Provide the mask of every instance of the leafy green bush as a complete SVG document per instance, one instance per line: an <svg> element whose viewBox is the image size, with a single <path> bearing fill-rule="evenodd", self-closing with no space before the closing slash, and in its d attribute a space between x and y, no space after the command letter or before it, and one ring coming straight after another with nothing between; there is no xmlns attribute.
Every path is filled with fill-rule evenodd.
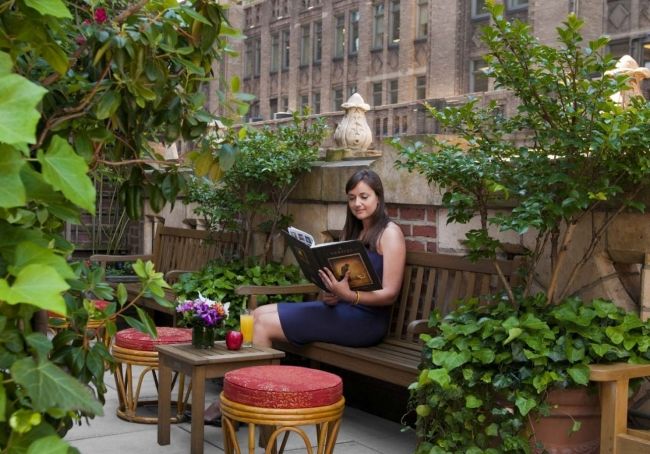
<svg viewBox="0 0 650 454"><path fill-rule="evenodd" d="M237 295L233 291L238 287L244 285L287 285L305 282L299 269L293 265L287 266L275 263L269 263L262 265L252 265L239 261L225 263L217 262L212 263L197 272L183 274L173 286L179 300L196 297L200 293L204 296L213 300L231 303L229 317L226 322L225 329L239 328L239 314L247 303L245 296ZM301 301L301 297L295 295L273 296L269 297L261 295L258 299L258 304L262 305L270 302L287 301Z"/></svg>
<svg viewBox="0 0 650 454"><path fill-rule="evenodd" d="M253 231L256 227L268 234L261 260L268 260L271 248L271 241L281 228L286 227L290 221L285 214L287 199L297 184L301 175L311 169L312 162L317 159L319 146L326 132L326 126L323 119L309 120L295 112L292 121L277 128L253 129L230 139L236 141L238 153L232 167L225 171L221 180L215 183L205 178L197 178L189 185L188 200L199 204L195 211L205 217L211 229L232 231L240 233L240 257L251 256ZM261 218L266 221L260 226L253 224Z"/></svg>
<svg viewBox="0 0 650 454"><path fill-rule="evenodd" d="M431 323L436 335L422 335L427 366L422 369L417 382L412 384L413 404L418 416L416 431L423 441L416 450L418 454L485 452L497 454L503 452L529 452L529 419L549 413L549 406L544 400L549 389L585 386L589 383L589 364L623 361L646 363L650 361L650 322L642 322L637 315L627 313L610 302L597 299L587 306L576 298L570 298L557 305L547 306L543 294L521 300L518 308L505 300L489 305L481 305L475 300L466 303L443 319L432 317Z"/></svg>

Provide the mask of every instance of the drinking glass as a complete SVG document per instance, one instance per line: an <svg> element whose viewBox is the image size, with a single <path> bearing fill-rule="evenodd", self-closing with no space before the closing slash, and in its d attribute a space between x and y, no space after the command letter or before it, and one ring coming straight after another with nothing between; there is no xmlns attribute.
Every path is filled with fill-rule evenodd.
<svg viewBox="0 0 650 454"><path fill-rule="evenodd" d="M243 347L253 347L253 331L254 327L253 314L246 310L240 314L240 329L243 336Z"/></svg>

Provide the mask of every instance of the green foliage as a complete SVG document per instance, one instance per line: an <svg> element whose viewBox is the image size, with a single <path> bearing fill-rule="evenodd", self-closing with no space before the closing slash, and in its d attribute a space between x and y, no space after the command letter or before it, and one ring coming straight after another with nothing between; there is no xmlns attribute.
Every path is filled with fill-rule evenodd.
<svg viewBox="0 0 650 454"><path fill-rule="evenodd" d="M487 103L474 99L459 107L428 109L444 129L460 137L460 141L452 142L433 137L428 140L410 144L393 141L401 154L401 165L411 171L417 171L444 190L443 203L449 210L449 222L466 223L477 214L481 222L480 229L469 231L467 245L473 258L494 258L502 249L501 244L487 232L490 225L496 231L513 231L520 234L533 230L538 233L537 245L531 253L525 280L530 283L547 245L553 265L548 293L549 302L558 301L567 295L581 266L587 261L612 218L627 208L643 210L645 206L635 198L650 180L650 105L638 97L625 109L609 97L626 88L626 76L606 76L605 72L613 67L615 61L604 52L608 39L600 38L583 45L580 30L583 21L571 14L558 30L560 46L553 47L539 43L526 24L517 21L510 23L503 18L502 6L491 6L493 26L485 28L484 40L488 47L489 76L494 79L496 87L510 90L518 101L517 113L509 117L504 116L496 102ZM573 238L575 225L593 211L604 212L604 220L595 227L585 252L574 268L567 267L562 255ZM487 208L498 200L506 200L511 210L489 217ZM558 277L562 274L569 276L563 288L558 288Z"/></svg>
<svg viewBox="0 0 650 454"><path fill-rule="evenodd" d="M205 217L211 229L239 232L242 237L240 243L241 247L240 256L249 257L253 230L256 228L255 221L261 218L268 219L261 229L269 235L263 253L263 261L267 258L270 251L272 237L282 228L288 226L289 220L284 213L287 198L298 183L300 176L311 169L311 163L318 158L318 148L326 132L326 126L321 118L309 123L306 118L294 113L293 121L276 129L265 128L241 131L223 142L234 144L238 151L237 158L230 169L225 172L219 182L214 183L206 179L196 179L191 186L188 195L188 200L199 204L195 211Z"/></svg>
<svg viewBox="0 0 650 454"><path fill-rule="evenodd" d="M606 301L596 299L588 305L575 298L568 299L555 306L547 306L542 293L534 297L522 298L519 306L514 306L506 300L497 301L490 305L480 304L475 300L468 302L443 319L433 316L429 323L436 335L423 335L426 366L421 370L418 380L410 386L413 397L412 404L418 416L417 433L425 442L420 445L416 453L444 453L487 452L495 446L500 446L499 452L530 452L528 437L530 436L529 418L548 412L548 405L544 402L547 392L552 389L588 385L589 364L622 361L637 363L650 363L650 324Z"/></svg>
<svg viewBox="0 0 650 454"><path fill-rule="evenodd" d="M505 21L503 5L486 2L492 18L482 37L490 51L485 58L497 89L509 89L518 102L516 112L507 117L496 103L472 98L463 106L428 110L445 131L457 136L456 142L432 136L411 144L392 141L401 154L401 167L420 173L441 188L449 222L467 223L477 215L481 226L468 231L465 244L472 259L497 257L505 248L492 231L537 235L522 274L523 287L516 289L503 282L506 289L503 299L485 307L468 301L442 320L435 313L430 322L435 335L425 337L423 371L412 387L413 407L418 416L417 429L421 439L417 453L470 452L530 452L527 419L545 414L549 407L545 400L547 390L588 385L588 364L617 361L648 362L648 324L599 299L586 306L572 296L579 270L587 263L611 221L625 209L646 209L637 197L650 180L650 104L638 96L626 108L613 101L611 96L627 88L628 77L605 74L615 63L605 51L608 40L602 37L584 44L580 32L583 21L571 14L558 30L558 46L540 44L526 23ZM575 238L579 221L592 218L595 222L574 262L567 261L567 251ZM533 295L540 276L549 275L546 292ZM507 207L491 217L487 208Z"/></svg>
<svg viewBox="0 0 650 454"><path fill-rule="evenodd" d="M106 389L102 376L112 356L101 342L96 342L86 327L90 316L113 334L116 328L111 316L120 315L145 294L163 303L165 282L149 262L134 265L142 289L134 300L128 301L123 285L115 293L103 282L103 271L68 262L75 249L63 236L65 223L80 223L81 212L95 213L96 192L93 178L112 174L121 186L120 195L130 217L140 217L144 193L157 203L172 202L185 184L175 164L161 163L149 144L199 138L215 118L205 107L206 101L202 87L211 76L212 64L227 51L227 38L239 35L226 23L223 7L212 1L151 0L147 2L64 0L18 0L0 3L0 371L0 451L5 452L68 452L69 446L60 439L73 422L101 413ZM44 311L53 311L65 318L65 326L50 342L42 333ZM155 336L153 322L140 310L137 317L124 317L128 324ZM89 300L101 297L111 302L105 310L97 310Z"/></svg>
<svg viewBox="0 0 650 454"><path fill-rule="evenodd" d="M246 296L234 294L236 288L243 285L267 286L296 284L305 282L299 269L293 265L283 265L271 262L264 264L254 264L237 261L213 262L199 271L181 275L178 282L173 285L173 289L178 296L179 301L194 298L200 294L207 298L225 303L230 301L229 317L226 321L224 330L238 328L240 311L247 306ZM259 306L270 302L287 301L301 301L301 296L292 295L272 296L260 295L258 299Z"/></svg>

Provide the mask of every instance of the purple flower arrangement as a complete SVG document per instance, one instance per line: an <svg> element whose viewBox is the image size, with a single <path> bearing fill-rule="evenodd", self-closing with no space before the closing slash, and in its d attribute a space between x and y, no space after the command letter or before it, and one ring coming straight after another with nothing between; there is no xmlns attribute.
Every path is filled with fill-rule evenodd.
<svg viewBox="0 0 650 454"><path fill-rule="evenodd" d="M187 326L195 326L216 327L220 322L228 317L230 302L225 304L208 299L199 294L199 297L192 300L186 300L177 304L176 311L181 317L182 323Z"/></svg>

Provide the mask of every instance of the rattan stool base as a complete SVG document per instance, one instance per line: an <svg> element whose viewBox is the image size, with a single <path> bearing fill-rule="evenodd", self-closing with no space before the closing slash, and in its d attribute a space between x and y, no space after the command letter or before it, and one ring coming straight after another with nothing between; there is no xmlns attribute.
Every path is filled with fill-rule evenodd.
<svg viewBox="0 0 650 454"><path fill-rule="evenodd" d="M115 376L119 405L116 412L118 417L127 421L148 424L157 424L158 416L146 416L137 414L138 408L149 405L153 406L158 404L158 400L141 400L140 395L142 385L147 373L151 373L157 390L158 386L157 372L159 363L157 351L134 350L113 345L112 353L116 363ZM189 390L185 394L185 376L181 374L176 374L172 383L172 389L174 385L174 381L178 380L177 389L177 399L171 403L176 407L176 414L171 417L171 423L181 422L188 398ZM139 366L143 367L137 379L137 384L134 383L133 366Z"/></svg>
<svg viewBox="0 0 650 454"><path fill-rule="evenodd" d="M313 454L312 446L308 436L300 426L316 424L317 432L317 454L331 454L334 449L339 430L344 409L345 401L343 397L337 402L331 405L319 407L287 409L270 408L250 406L231 401L221 393L220 401L222 416L222 427L224 439L224 450L226 454L241 454L235 431L235 422L243 423L248 425L248 453L255 453L255 426L259 425L267 428L265 436L265 454L275 453L276 443L278 437L283 434L283 439L280 447L279 454L284 451L289 434L293 432L299 435L305 444L308 454Z"/></svg>

